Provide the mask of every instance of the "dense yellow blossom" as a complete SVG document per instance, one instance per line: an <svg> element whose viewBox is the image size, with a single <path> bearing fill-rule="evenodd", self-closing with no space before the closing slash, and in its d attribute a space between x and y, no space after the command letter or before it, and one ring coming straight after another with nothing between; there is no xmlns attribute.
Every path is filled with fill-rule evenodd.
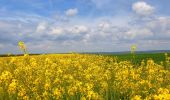
<svg viewBox="0 0 170 100"><path fill-rule="evenodd" d="M120 61L115 57L111 57L98 55L94 55L80 54L72 53L74 54L55 54L32 56L25 54L24 56L16 57L12 57L0 58L0 100L11 100L15 99L24 100L62 100L60 99L69 100L130 100L148 100L152 99L161 100L166 100L170 99L170 59L167 54L165 54L166 58L165 61L160 64L155 63L152 59L148 59L147 62L143 61L138 65L133 64L131 61ZM22 43L18 44L22 47L23 45ZM132 49L135 50L135 48Z"/></svg>
<svg viewBox="0 0 170 100"><path fill-rule="evenodd" d="M9 93L13 93L13 95L16 91L17 87L17 80L13 79L11 84L9 84L8 91Z"/></svg>

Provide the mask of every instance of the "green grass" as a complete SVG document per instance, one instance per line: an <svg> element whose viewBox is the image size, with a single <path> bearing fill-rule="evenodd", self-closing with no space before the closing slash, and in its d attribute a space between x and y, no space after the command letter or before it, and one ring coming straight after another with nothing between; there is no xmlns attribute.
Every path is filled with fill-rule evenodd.
<svg viewBox="0 0 170 100"><path fill-rule="evenodd" d="M134 62L136 64L140 64L143 59L145 62L149 59L153 59L154 61L155 62L159 64L160 64L161 61L165 61L165 53L147 53L135 54L135 58L133 61L133 57L132 54L128 53L129 54L114 54L104 55L107 56L115 57L115 56L119 59L117 60L124 61L129 61L129 60ZM170 53L167 54L170 55Z"/></svg>

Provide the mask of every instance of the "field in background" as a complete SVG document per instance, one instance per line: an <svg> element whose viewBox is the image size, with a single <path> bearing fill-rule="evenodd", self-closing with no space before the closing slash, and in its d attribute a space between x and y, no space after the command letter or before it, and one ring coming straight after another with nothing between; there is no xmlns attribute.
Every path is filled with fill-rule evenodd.
<svg viewBox="0 0 170 100"><path fill-rule="evenodd" d="M156 63L160 63L161 61L165 61L165 53L161 52L163 53L157 53L145 52L143 53L136 53L135 56L135 63L138 64L143 60L145 60L145 61L149 59L151 59L155 61ZM89 54L104 55L102 56L116 57L121 61L132 60L132 54L127 52L128 53L124 53L122 52L121 54L121 52L117 54L115 53L102 53L98 52L100 53L88 53ZM16 56L15 57L19 56L23 56L23 54L13 55L15 54L9 54L11 55L3 54L5 55L0 55L0 57L12 57ZM42 54L29 54L32 56L40 55ZM69 53L62 53L65 54L71 54ZM170 55L169 51L167 54ZM86 54L86 53L82 53L85 54ZM47 55L49 54L44 54Z"/></svg>
<svg viewBox="0 0 170 100"><path fill-rule="evenodd" d="M139 54L135 54L135 58L134 63L136 64L140 64L143 59L145 62L150 59L155 60L153 61L160 64L160 62L164 62L165 60L165 53L137 53ZM115 57L115 56L121 61L132 60L132 54L128 53L124 54L108 54L110 55L106 54L105 56ZM169 54L170 56L170 53L166 53Z"/></svg>

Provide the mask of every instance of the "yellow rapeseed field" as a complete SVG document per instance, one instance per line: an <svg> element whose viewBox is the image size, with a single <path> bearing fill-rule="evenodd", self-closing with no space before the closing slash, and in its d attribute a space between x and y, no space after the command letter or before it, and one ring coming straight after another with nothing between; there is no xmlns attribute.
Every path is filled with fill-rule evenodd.
<svg viewBox="0 0 170 100"><path fill-rule="evenodd" d="M149 60L145 63L146 62L141 62L140 66L135 66L129 61L119 61L115 58L98 55L78 54L50 54L46 55L30 56L26 53L24 56L12 57L4 57L0 58L0 99L3 100L59 100L121 100L119 99L128 100L138 100L142 99L148 100L152 99L161 100L165 100L170 99L170 58L166 54L166 60L164 64L160 65L156 64L153 60Z"/></svg>

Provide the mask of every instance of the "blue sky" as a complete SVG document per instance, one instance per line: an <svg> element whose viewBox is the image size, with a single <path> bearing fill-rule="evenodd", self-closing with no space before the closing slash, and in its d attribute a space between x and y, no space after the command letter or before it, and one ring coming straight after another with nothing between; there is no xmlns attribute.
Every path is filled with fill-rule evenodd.
<svg viewBox="0 0 170 100"><path fill-rule="evenodd" d="M9 53L22 53L17 46L18 41L24 41L30 53L44 53L65 52L69 52L73 51L78 52L107 52L128 51L131 45L136 44L137 46L137 50L170 50L170 9L170 1L166 0L160 1L162 0L0 0L0 54Z"/></svg>

